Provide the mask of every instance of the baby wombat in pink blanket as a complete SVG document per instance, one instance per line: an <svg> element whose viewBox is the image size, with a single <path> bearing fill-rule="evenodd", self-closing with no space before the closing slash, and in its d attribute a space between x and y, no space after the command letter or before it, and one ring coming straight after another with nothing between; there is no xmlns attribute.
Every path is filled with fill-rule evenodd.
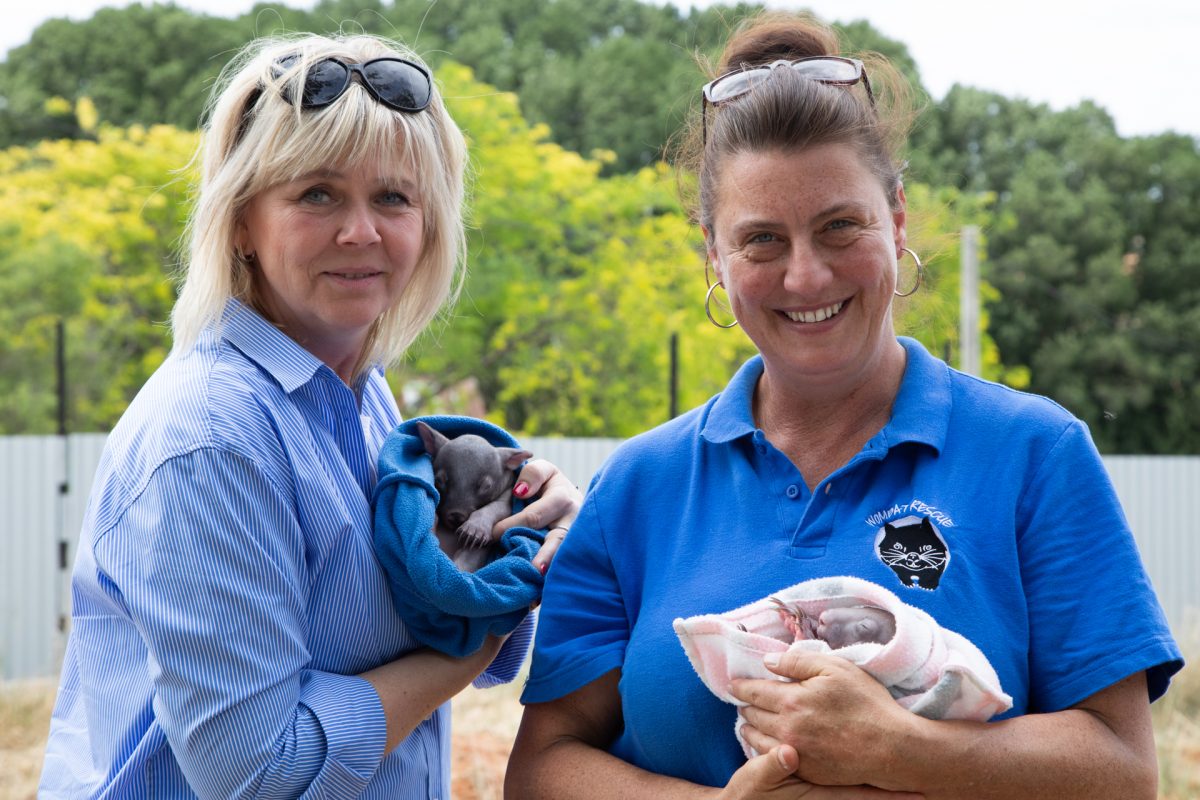
<svg viewBox="0 0 1200 800"><path fill-rule="evenodd" d="M762 665L765 654L800 649L831 654L851 661L880 681L901 705L926 718L985 720L1012 707L1012 698L1002 691L998 676L982 652L966 638L939 625L927 612L906 604L884 587L853 577L829 577L802 582L754 603L724 613L675 619L673 626L698 676L718 699L745 706L726 691L734 678L782 679Z"/></svg>

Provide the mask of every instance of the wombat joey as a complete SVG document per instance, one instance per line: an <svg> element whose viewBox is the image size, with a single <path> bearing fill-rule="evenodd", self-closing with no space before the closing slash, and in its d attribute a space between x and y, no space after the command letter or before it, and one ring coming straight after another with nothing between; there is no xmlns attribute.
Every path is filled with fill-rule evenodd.
<svg viewBox="0 0 1200 800"><path fill-rule="evenodd" d="M884 644L890 641L895 634L895 618L891 613L872 606L857 606L826 609L815 617L774 597L769 597L770 601L775 605L785 626L796 639L819 639L826 642L834 650L854 644L869 642Z"/></svg>
<svg viewBox="0 0 1200 800"><path fill-rule="evenodd" d="M527 450L493 445L482 437L466 433L451 439L420 420L416 426L427 452L432 456L435 486L439 494L436 533L441 547L460 570L474 572L490 560L499 538L492 533L495 523L511 514L511 492L516 480L515 469L533 455Z"/></svg>

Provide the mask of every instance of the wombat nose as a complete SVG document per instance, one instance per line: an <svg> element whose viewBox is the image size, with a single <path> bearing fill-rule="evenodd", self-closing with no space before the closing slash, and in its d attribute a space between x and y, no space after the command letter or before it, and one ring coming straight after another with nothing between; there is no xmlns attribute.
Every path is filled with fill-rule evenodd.
<svg viewBox="0 0 1200 800"><path fill-rule="evenodd" d="M468 517L468 515L461 511L450 511L445 514L445 520L448 527L452 529L456 529L464 523Z"/></svg>

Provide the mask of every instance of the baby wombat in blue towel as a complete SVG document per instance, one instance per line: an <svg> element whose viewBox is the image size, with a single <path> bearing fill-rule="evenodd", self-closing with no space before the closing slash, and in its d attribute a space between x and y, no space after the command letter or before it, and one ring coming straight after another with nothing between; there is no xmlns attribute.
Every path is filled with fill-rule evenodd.
<svg viewBox="0 0 1200 800"><path fill-rule="evenodd" d="M438 522L436 530L440 546L461 570L473 573L490 560L498 537L491 533L495 523L512 514L510 494L516 479L515 469L533 455L527 450L509 447L497 447L478 435L464 434L452 439L419 420L416 427L428 453L432 456L435 485L440 498L437 509Z"/></svg>

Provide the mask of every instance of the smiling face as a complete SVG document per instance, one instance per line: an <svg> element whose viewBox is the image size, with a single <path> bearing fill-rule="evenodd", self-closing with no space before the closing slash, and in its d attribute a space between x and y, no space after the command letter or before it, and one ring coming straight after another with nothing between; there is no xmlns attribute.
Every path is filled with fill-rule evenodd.
<svg viewBox="0 0 1200 800"><path fill-rule="evenodd" d="M254 255L253 280L260 311L287 334L346 379L360 357L372 324L401 298L423 250L424 217L414 177L401 172L398 178L381 178L373 163L318 171L263 190L249 201L239 226L238 245L243 252Z"/></svg>
<svg viewBox="0 0 1200 800"><path fill-rule="evenodd" d="M711 229L705 231L709 254L740 324L762 354L767 369L774 379L810 387L861 383L904 354L895 340L891 312L898 254L905 243L905 215L902 189L894 211L879 181L849 144L825 144L797 151L739 152L723 159Z"/></svg>

